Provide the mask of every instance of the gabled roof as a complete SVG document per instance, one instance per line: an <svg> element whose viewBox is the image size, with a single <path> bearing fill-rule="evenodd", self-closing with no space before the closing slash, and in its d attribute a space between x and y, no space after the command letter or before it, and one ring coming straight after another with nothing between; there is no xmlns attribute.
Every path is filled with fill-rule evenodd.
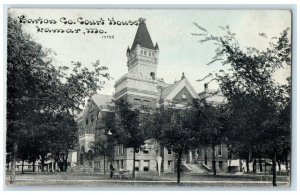
<svg viewBox="0 0 300 195"><path fill-rule="evenodd" d="M143 20L141 20L138 27L133 43L131 48L131 52L138 44L142 47L150 49L155 49L154 45L151 38L145 23Z"/></svg>
<svg viewBox="0 0 300 195"><path fill-rule="evenodd" d="M171 100L184 88L185 88L189 91L190 95L194 98L199 99L199 97L198 95L186 77L175 83L163 89L161 96L161 99L166 100Z"/></svg>
<svg viewBox="0 0 300 195"><path fill-rule="evenodd" d="M170 85L162 90L161 99L165 99L179 84L181 84L179 83L183 81L181 80L179 81L178 81Z"/></svg>
<svg viewBox="0 0 300 195"><path fill-rule="evenodd" d="M100 109L103 108L107 108L109 106L113 105L112 99L113 99L112 95L98 94L94 94L92 97L92 99L95 103Z"/></svg>
<svg viewBox="0 0 300 195"><path fill-rule="evenodd" d="M113 99L112 95L98 94L94 94L91 98L95 104L96 104L99 109L104 109L110 107L108 106L113 106L113 104L112 99ZM76 116L76 120L80 120L80 118L84 117L88 111L88 106L87 106Z"/></svg>

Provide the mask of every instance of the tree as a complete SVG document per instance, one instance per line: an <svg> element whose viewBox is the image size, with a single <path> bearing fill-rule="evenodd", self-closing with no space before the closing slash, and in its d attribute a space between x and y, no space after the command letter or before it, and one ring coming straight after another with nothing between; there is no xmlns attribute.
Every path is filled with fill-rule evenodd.
<svg viewBox="0 0 300 195"><path fill-rule="evenodd" d="M194 148L196 143L196 136L193 130L193 120L190 114L187 110L163 110L160 112L154 113L152 116L152 122L151 129L153 138L159 142L162 145L167 148L172 150L176 154L177 160L177 183L180 184L181 170L181 161L184 153L189 151L189 150Z"/></svg>
<svg viewBox="0 0 300 195"><path fill-rule="evenodd" d="M224 31L224 36L215 36L210 34L200 26L195 23L199 30L204 33L194 35L201 37L200 43L214 42L216 45L215 55L209 65L218 61L230 68L226 72L222 70L215 76L220 85L222 92L228 100L229 105L232 114L238 113L238 118L231 117L234 129L240 140L237 147L244 145L250 156L251 151L255 148L254 145L264 145L267 152L272 152L273 164L276 162L276 155L284 146L280 140L284 137L283 131L278 128L278 115L281 111L281 105L284 104L284 94L281 86L276 83L273 78L273 73L280 68L291 65L291 45L289 40L288 29L284 30L277 39L277 37L272 38L277 42L272 41L267 49L263 50L259 50L253 47L244 49L240 47L239 43L236 38L235 33L231 32L229 26L219 28ZM273 185L276 186L276 169L273 167Z"/></svg>
<svg viewBox="0 0 300 195"><path fill-rule="evenodd" d="M216 169L215 150L216 146L224 142L223 138L224 136L223 132L224 122L224 116L225 118L224 111L225 109L220 105L210 105L206 103L205 99L200 101L194 101L192 108L187 110L189 113L189 117L193 124L192 127L196 137L198 143L200 143L204 147L210 146L212 149L212 166L214 175L216 175Z"/></svg>
<svg viewBox="0 0 300 195"><path fill-rule="evenodd" d="M74 125L75 114L81 110L81 105L83 105L87 96L103 88L105 79L110 79L109 73L106 73L107 68L100 65L100 61L93 62L93 70L81 67L81 62L71 62L74 68L69 72L69 67L65 66L57 67L53 65L52 60L55 52L50 49L44 49L41 44L34 41L31 36L22 30L22 25L15 19L9 16L8 21L7 63L7 130L6 149L7 155L11 157L11 183L14 183L14 173L16 157L19 155L18 146L24 145L24 141L30 143L34 149L38 148L39 142L29 142L23 139L25 137L31 140L39 140L37 132L44 131L46 135L49 129L50 133L54 127L60 129L54 134L49 135L53 137L58 136L52 140L62 144L65 140L70 146L63 145L59 149L53 146L47 148L54 148L59 151L63 149L65 159L67 150L73 148L73 135L76 128ZM42 114L47 113L49 117L53 119L48 122L44 119L44 124L38 123L35 117ZM67 122L71 124L55 124L54 120L59 120L59 122ZM46 150L41 150L39 155L44 156ZM64 131L65 126L69 131ZM33 135L28 137L22 135ZM33 161L36 157L32 156Z"/></svg>
<svg viewBox="0 0 300 195"><path fill-rule="evenodd" d="M112 133L116 140L123 145L128 148L133 148L133 166L132 177L134 180L135 176L135 154L147 138L146 138L144 130L141 125L142 124L140 111L137 109L132 108L132 106L125 99L121 99L115 102L116 126L116 127L114 131Z"/></svg>

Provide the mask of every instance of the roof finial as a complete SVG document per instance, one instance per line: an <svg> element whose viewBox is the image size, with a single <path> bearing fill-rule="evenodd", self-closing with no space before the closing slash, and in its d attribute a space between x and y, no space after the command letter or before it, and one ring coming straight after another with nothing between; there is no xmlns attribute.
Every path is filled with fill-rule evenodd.
<svg viewBox="0 0 300 195"><path fill-rule="evenodd" d="M182 72L182 76L181 79L182 81L185 77L184 72Z"/></svg>
<svg viewBox="0 0 300 195"><path fill-rule="evenodd" d="M159 50L159 47L157 42L156 41L155 50Z"/></svg>
<svg viewBox="0 0 300 195"><path fill-rule="evenodd" d="M145 23L146 21L146 19L144 18L139 18L138 22L139 20L139 23Z"/></svg>

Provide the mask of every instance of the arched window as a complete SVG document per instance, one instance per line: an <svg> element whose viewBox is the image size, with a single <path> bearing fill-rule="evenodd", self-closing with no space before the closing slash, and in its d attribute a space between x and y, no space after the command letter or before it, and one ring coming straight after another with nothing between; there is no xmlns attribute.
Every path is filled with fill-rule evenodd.
<svg viewBox="0 0 300 195"><path fill-rule="evenodd" d="M184 100L188 99L187 98L185 94L182 94L182 99Z"/></svg>

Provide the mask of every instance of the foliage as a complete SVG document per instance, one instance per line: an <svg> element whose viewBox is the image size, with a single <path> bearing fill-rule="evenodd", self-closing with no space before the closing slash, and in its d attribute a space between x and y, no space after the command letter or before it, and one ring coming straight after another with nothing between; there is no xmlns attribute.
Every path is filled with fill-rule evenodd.
<svg viewBox="0 0 300 195"><path fill-rule="evenodd" d="M221 70L215 76L220 85L222 92L228 100L229 115L227 117L227 125L231 126L232 132L228 134L234 137L227 136L229 144L233 144L240 155L240 157L245 158L244 153L256 153L275 156L279 152L288 149L290 126L281 124L290 124L289 112L287 106L289 101L290 93L284 89L286 86L280 85L275 81L273 75L277 70L291 65L291 46L289 38L288 29L284 30L279 37L273 37L267 49L261 50L251 47L243 49L236 38L236 34L231 32L229 26L219 28L224 31L224 35L220 36L210 35L206 29L200 28L198 24L195 24L202 33L195 36L201 36L200 43L213 42L216 46L215 55L209 65L218 62L229 67L227 71ZM266 39L264 32L259 34ZM280 115L284 112L286 117ZM284 122L279 118L284 118Z"/></svg>
<svg viewBox="0 0 300 195"><path fill-rule="evenodd" d="M126 100L122 99L114 103L115 104L116 122L117 129L116 127L114 134L115 133L116 138L119 142L127 147L139 148L140 146L144 144L145 138L144 133L145 133L142 128L140 128L141 121L140 120L141 114L139 110L137 109L133 109L131 105Z"/></svg>
<svg viewBox="0 0 300 195"><path fill-rule="evenodd" d="M157 141L163 146L167 148L172 150L176 155L177 159L177 183L180 184L181 161L182 155L186 152L193 148L197 142L196 135L193 130L193 126L194 118L188 110L163 110L160 112L155 113L150 117L152 118L151 129L153 138Z"/></svg>
<svg viewBox="0 0 300 195"><path fill-rule="evenodd" d="M76 114L84 103L87 96L92 93L103 88L104 80L110 78L105 67L100 65L99 61L93 64L93 71L82 67L80 62L72 63L73 69L69 71L67 66L56 67L52 61L55 52L50 49L45 49L28 34L23 32L22 25L15 19L9 16L8 21L7 66L7 151L8 155L12 155L12 147L15 143L22 147L28 145L27 149L22 149L14 156L18 155L24 158L30 154L33 161L41 155L43 156L51 152L59 163L62 155L66 161L68 150L72 149L76 146L77 134L77 127L74 119Z"/></svg>
<svg viewBox="0 0 300 195"><path fill-rule="evenodd" d="M132 107L132 105L123 98L115 102L115 118L116 116L115 123L115 128L113 128L112 134L115 139L121 144L128 148L133 148L133 170L132 177L135 178L135 151L137 151L138 150L140 146L144 145L144 143L146 139L145 129L143 125L142 114L139 110Z"/></svg>

